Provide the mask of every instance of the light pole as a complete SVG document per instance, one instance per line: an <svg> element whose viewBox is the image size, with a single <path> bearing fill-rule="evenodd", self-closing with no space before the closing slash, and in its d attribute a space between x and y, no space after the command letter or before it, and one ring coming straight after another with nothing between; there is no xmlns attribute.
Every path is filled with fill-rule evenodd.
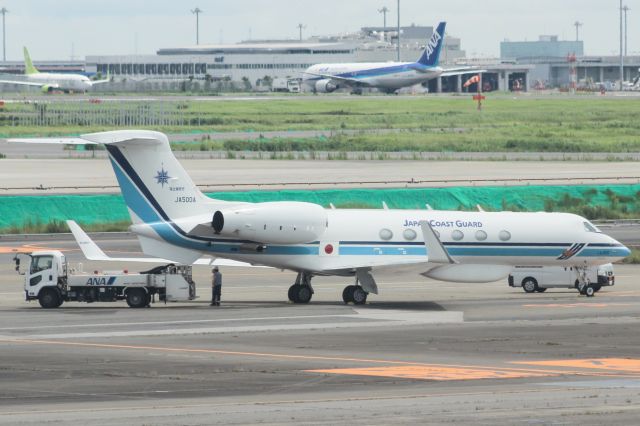
<svg viewBox="0 0 640 426"><path fill-rule="evenodd" d="M628 56L628 31L627 16L627 12L632 9L625 5L622 9L623 9L624 15L624 56Z"/></svg>
<svg viewBox="0 0 640 426"><path fill-rule="evenodd" d="M299 23L297 26L297 27L299 30L299 37L300 43L302 40L302 30L306 28L306 25Z"/></svg>
<svg viewBox="0 0 640 426"><path fill-rule="evenodd" d="M576 28L576 41L579 41L579 28L583 26L583 23L576 21L574 24L574 25Z"/></svg>
<svg viewBox="0 0 640 426"><path fill-rule="evenodd" d="M7 12L8 14L8 10L4 7L0 8L0 13L2 13L2 17L3 35L3 61L6 61L6 32L5 17Z"/></svg>
<svg viewBox="0 0 640 426"><path fill-rule="evenodd" d="M196 9L191 10L191 13L196 15L196 44L199 45L199 14L204 12L198 7L194 8Z"/></svg>
<svg viewBox="0 0 640 426"><path fill-rule="evenodd" d="M620 84L620 91L624 90L623 89L624 75L623 76L624 70L623 72L624 67L623 46L623 14L624 12L623 7L622 0L620 0L620 11L619 9L620 15L619 19L620 21L620 62L619 66Z"/></svg>
<svg viewBox="0 0 640 426"><path fill-rule="evenodd" d="M400 62L400 0L397 0L397 61Z"/></svg>
<svg viewBox="0 0 640 426"><path fill-rule="evenodd" d="M380 9L378 9L378 12L383 14L383 27L385 30L386 32L387 23L386 25L387 19L386 21L387 15L387 14L389 11L389 9L385 6Z"/></svg>

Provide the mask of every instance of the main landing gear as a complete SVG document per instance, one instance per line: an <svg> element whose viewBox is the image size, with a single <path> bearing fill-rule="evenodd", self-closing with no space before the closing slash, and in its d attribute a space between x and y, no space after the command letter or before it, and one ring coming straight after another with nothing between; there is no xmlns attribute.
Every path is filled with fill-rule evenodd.
<svg viewBox="0 0 640 426"><path fill-rule="evenodd" d="M366 303L367 298L368 294L356 281L356 285L350 285L345 287L342 294L342 297L345 304L352 303L355 305L362 305Z"/></svg>
<svg viewBox="0 0 640 426"><path fill-rule="evenodd" d="M289 288L288 293L288 297L291 302L298 304L305 304L309 303L313 295L314 291L311 285L311 281L312 275L308 273L304 272L299 272L296 279L295 283Z"/></svg>

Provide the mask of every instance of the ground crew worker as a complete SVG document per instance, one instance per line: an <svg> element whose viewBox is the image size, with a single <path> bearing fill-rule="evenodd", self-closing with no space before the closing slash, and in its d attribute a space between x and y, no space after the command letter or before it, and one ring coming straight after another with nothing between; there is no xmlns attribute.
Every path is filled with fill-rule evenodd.
<svg viewBox="0 0 640 426"><path fill-rule="evenodd" d="M219 271L219 267L214 267L212 271L213 276L212 279L212 300L210 306L220 306L221 291L222 283L222 275Z"/></svg>

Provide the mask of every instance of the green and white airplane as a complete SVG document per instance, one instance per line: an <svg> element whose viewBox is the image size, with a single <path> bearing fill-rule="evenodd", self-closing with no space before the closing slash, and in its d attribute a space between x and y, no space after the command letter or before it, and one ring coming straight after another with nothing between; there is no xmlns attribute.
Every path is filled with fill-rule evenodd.
<svg viewBox="0 0 640 426"><path fill-rule="evenodd" d="M25 70L24 79L20 80L0 80L0 84L10 84L40 87L43 92L49 92L54 90L58 90L66 92L85 92L95 85L111 81L108 75L106 79L92 81L86 76L81 74L63 73L46 73L38 71L34 66L31 60L28 50L25 46L23 50L24 54Z"/></svg>

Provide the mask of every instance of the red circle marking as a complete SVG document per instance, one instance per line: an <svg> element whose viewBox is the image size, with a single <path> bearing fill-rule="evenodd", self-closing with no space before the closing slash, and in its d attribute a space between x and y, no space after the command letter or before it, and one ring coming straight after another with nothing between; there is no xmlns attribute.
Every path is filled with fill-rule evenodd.
<svg viewBox="0 0 640 426"><path fill-rule="evenodd" d="M334 250L333 246L331 244L327 244L324 249L325 253L328 254L332 254Z"/></svg>

